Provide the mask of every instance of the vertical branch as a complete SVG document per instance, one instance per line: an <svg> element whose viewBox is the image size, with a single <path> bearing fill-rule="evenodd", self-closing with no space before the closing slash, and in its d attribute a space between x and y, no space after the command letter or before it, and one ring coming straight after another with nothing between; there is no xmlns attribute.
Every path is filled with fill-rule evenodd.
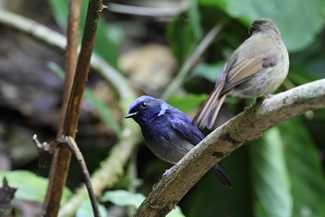
<svg viewBox="0 0 325 217"><path fill-rule="evenodd" d="M69 7L69 13L67 31L67 43L65 55L65 66L64 64L65 74L63 100L60 117L59 128L57 134L58 139L63 136L63 127L73 82L73 79L75 75L76 67L78 59L78 50L79 28L80 22L81 0L70 0ZM56 150L53 156L53 160L51 165L49 177L49 181L45 201L43 205L43 216L56 216L59 208L60 201L62 196L63 187L66 181L67 171L70 163L71 155L70 151L65 147ZM60 176L58 177L54 174L58 174L59 172ZM59 168L61 172L57 171ZM64 158L63 162L61 158Z"/></svg>
<svg viewBox="0 0 325 217"><path fill-rule="evenodd" d="M64 119L62 135L70 136L75 139L79 116L83 94L88 76L90 61L94 45L95 37L99 15L103 8L102 0L93 0L89 2L83 37L79 57L71 91ZM66 179L71 158L71 152L66 148L59 148L56 154L51 168L49 185L43 213L44 216L55 217L58 213L61 198ZM70 14L75 10L79 10L79 8L70 7ZM70 6L74 5L72 2ZM72 40L79 40L76 38ZM72 58L73 55L69 57Z"/></svg>

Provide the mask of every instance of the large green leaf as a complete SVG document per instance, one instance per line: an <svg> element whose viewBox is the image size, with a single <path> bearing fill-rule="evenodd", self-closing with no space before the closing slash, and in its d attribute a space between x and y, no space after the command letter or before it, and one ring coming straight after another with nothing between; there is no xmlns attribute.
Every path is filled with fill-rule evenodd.
<svg viewBox="0 0 325 217"><path fill-rule="evenodd" d="M167 27L167 36L172 50L180 65L182 64L189 55L193 49L196 44L195 36L194 31L191 24L186 20L184 18L181 14L180 16L176 17L171 21L169 23Z"/></svg>
<svg viewBox="0 0 325 217"><path fill-rule="evenodd" d="M255 216L289 217L292 216L293 202L292 196L290 192L290 186L288 178L288 173L284 156L283 142L278 128L275 127L265 132L264 136L259 140L250 145L250 151L252 162L252 175L253 189L256 196L253 204Z"/></svg>
<svg viewBox="0 0 325 217"><path fill-rule="evenodd" d="M291 183L291 192L294 199L293 216L301 216L320 217L325 216L325 180L320 157L312 140L302 122L300 119L296 118L279 125L280 132L285 144L285 156L288 167L288 171Z"/></svg>
<svg viewBox="0 0 325 217"><path fill-rule="evenodd" d="M212 172L208 172L182 200L182 208L186 216L191 217L248 217L252 216L251 206L252 200L250 192L251 186L249 180L249 159L247 147L243 147L232 153L232 154L222 161L220 165L230 178L233 184L233 188L226 187L220 184L220 183Z"/></svg>
<svg viewBox="0 0 325 217"><path fill-rule="evenodd" d="M8 181L9 186L11 187L18 188L15 194L15 198L18 199L36 201L43 203L46 193L48 183L48 179L38 176L31 172L22 170L17 170L13 171L0 171L0 178L1 182L4 177L6 177ZM71 194L70 190L68 188L64 188L63 195L61 200L61 204L63 204L70 198Z"/></svg>
<svg viewBox="0 0 325 217"><path fill-rule="evenodd" d="M290 51L297 51L304 48L314 41L316 36L321 30L324 24L325 6L325 1L321 0L311 0L307 1L297 0L263 0L259 1L247 0L200 0L200 3L206 6L213 6L218 7L223 10L231 16L240 19L247 24L255 19L263 17L268 17L274 19L281 31L283 39Z"/></svg>

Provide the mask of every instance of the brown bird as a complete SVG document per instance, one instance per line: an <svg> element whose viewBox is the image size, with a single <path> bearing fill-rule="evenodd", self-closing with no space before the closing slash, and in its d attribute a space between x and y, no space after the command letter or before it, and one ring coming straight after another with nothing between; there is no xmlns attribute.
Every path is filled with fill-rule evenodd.
<svg viewBox="0 0 325 217"><path fill-rule="evenodd" d="M260 97L273 92L278 88L285 79L287 75L289 66L289 59L287 50L280 36L280 31L272 19L257 19L250 25L249 32L250 37L247 39L234 51L229 60L225 65L219 77L213 90L194 118L193 123L200 128L206 127L210 129L213 127L219 111L225 99L228 95L235 96L242 98L249 98Z"/></svg>

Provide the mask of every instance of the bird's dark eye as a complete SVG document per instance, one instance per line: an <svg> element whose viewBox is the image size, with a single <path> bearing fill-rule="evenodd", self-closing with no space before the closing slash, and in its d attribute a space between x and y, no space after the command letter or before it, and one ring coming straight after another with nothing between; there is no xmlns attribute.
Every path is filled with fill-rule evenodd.
<svg viewBox="0 0 325 217"><path fill-rule="evenodd" d="M141 104L141 108L146 108L148 106L147 103L144 102Z"/></svg>

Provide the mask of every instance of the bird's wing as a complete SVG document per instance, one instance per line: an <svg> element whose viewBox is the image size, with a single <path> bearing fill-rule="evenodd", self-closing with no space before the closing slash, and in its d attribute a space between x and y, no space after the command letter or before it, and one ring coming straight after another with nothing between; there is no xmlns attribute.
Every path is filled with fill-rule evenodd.
<svg viewBox="0 0 325 217"><path fill-rule="evenodd" d="M245 82L250 79L253 75L277 64L278 62L278 46L274 43L273 39L261 37L260 39L248 40L237 49L233 54L227 64L226 72L227 76L221 95L228 92L233 88ZM247 47L254 48L247 52Z"/></svg>
<svg viewBox="0 0 325 217"><path fill-rule="evenodd" d="M204 139L204 135L202 133L197 127L193 125L191 119L184 114L174 114L174 116L170 119L172 128L178 135L182 137L186 140L190 142L191 144L195 145L197 144Z"/></svg>

